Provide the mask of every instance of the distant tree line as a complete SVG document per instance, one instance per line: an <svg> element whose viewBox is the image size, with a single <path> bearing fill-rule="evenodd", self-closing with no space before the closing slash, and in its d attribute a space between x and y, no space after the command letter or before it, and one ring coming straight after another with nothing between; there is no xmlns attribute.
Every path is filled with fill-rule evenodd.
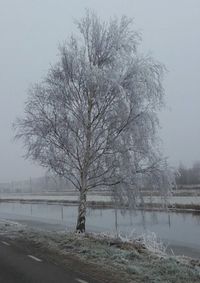
<svg viewBox="0 0 200 283"><path fill-rule="evenodd" d="M33 193L52 192L62 192L68 190L68 191L73 189L70 183L65 179L59 176L50 175L46 174L45 176L37 178L30 178L26 180L8 182L6 183L0 183L0 192L5 193Z"/></svg>
<svg viewBox="0 0 200 283"><path fill-rule="evenodd" d="M193 185L200 184L200 161L196 162L195 162L192 167L187 168L182 164L180 164L178 169L178 173L176 177L176 181L177 185Z"/></svg>

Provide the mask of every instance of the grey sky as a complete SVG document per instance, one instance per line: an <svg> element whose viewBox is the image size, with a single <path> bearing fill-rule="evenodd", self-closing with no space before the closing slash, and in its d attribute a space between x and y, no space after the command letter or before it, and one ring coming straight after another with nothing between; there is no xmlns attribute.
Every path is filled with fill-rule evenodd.
<svg viewBox="0 0 200 283"><path fill-rule="evenodd" d="M75 0L71 1L63 0L9 0L5 1L0 0L0 106L0 181L15 180L43 174L43 169L24 160L22 156L24 152L21 143L12 143L13 135L11 124L23 111L23 105L27 95L27 90L30 84L39 81L49 68L50 64L55 62L58 52L57 48L59 43L64 41L74 29L73 19L78 18L83 15L86 7L95 11L103 18L107 19L112 15L120 16L124 14L134 18L136 29L142 32L143 39L141 48L142 52L150 52L155 58L164 63L169 71L165 78L166 100L168 107L160 116L162 128L161 134L165 156L169 156L170 163L174 165L181 161L189 165L196 160L200 160L200 39L200 0L194 0L94 0Z"/></svg>

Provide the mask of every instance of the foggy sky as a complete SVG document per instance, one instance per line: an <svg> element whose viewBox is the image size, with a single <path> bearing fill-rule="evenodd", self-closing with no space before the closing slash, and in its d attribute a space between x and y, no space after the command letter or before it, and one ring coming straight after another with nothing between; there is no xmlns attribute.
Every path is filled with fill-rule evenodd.
<svg viewBox="0 0 200 283"><path fill-rule="evenodd" d="M5 1L0 0L0 134L0 182L23 179L42 175L44 171L41 167L34 165L29 161L23 159L24 149L20 142L14 143L12 125L16 117L22 115L25 100L27 96L27 90L31 83L38 82L46 73L50 65L57 61L58 45L66 39L75 28L73 20L81 17L84 13L85 8L91 9L98 13L101 18L106 19L114 15L119 16L124 14L134 18L135 28L142 33L142 39L141 52L149 53L166 65L169 72L166 75L164 83L166 94L167 108L159 115L162 128L161 133L164 154L169 157L170 164L177 165L180 161L190 166L194 160L200 160L200 35L200 0L150 0L75 0L71 1L63 0L9 0Z"/></svg>

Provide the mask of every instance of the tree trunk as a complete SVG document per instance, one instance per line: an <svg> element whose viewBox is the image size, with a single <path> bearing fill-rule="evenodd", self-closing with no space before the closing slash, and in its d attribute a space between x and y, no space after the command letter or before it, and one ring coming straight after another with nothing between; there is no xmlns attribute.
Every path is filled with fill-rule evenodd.
<svg viewBox="0 0 200 283"><path fill-rule="evenodd" d="M80 176L81 178L80 197L79 201L78 216L76 230L79 233L83 233L85 232L86 212L86 204L87 184L88 166L91 153L90 151L91 133L91 113L93 105L92 106L92 101L91 97L88 97L88 112L87 117L86 136L86 148L85 148L83 164Z"/></svg>
<svg viewBox="0 0 200 283"><path fill-rule="evenodd" d="M86 214L86 190L83 190L83 188L80 192L79 206L78 211L78 216L77 221L76 232L80 233L84 233L85 231Z"/></svg>

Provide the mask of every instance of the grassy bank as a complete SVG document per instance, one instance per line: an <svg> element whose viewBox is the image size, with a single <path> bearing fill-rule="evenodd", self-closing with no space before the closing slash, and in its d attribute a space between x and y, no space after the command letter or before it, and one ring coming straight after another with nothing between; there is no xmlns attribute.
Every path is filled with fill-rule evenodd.
<svg viewBox="0 0 200 283"><path fill-rule="evenodd" d="M130 241L115 237L101 234L92 234L78 235L74 233L66 233L45 232L37 230L31 230L24 226L13 223L6 222L0 224L0 233L5 237L9 237L13 243L22 242L24 247L35 247L35 253L41 257L48 254L48 260L65 265L68 268L76 266L80 272L87 272L88 275L103 282L116 283L128 283L132 282L143 283L195 283L200 282L200 261L181 257L170 257L156 249L156 244L149 245L140 239Z"/></svg>

